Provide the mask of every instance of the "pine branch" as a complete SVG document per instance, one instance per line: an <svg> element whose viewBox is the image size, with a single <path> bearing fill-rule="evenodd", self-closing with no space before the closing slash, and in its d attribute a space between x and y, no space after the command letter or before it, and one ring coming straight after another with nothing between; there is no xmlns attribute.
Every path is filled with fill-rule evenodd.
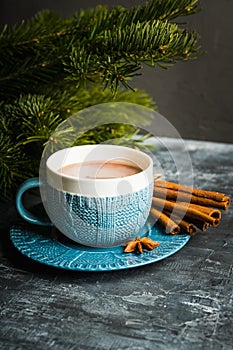
<svg viewBox="0 0 233 350"><path fill-rule="evenodd" d="M200 9L199 8L199 1L197 0L151 0L153 1L148 1L144 4L140 6L131 8L129 11L129 16L122 19L122 21L128 24L147 21L158 19L156 20L172 20L179 17L186 16L197 13Z"/></svg>
<svg viewBox="0 0 233 350"><path fill-rule="evenodd" d="M176 24L172 24L166 21L160 21L156 20L154 21L132 24L123 29L119 28L114 29L114 35L109 31L105 31L101 39L99 40L98 51L106 52L106 55L119 59L123 57L124 59L133 60L135 63L147 60L162 61L166 62L167 58L170 57L173 61L178 60L191 59L191 56L196 54L199 48L196 46L198 38L198 36L193 33L188 33L185 29L180 29Z"/></svg>
<svg viewBox="0 0 233 350"><path fill-rule="evenodd" d="M94 82L99 85L110 86L114 92L121 82L125 87L130 87L126 80L137 74L141 67L140 62L148 62L152 65L174 64L177 60L187 60L195 57L199 50L197 44L198 36L181 29L176 25L163 20L165 18L170 19L174 17L193 13L197 10L198 0L169 0L163 1L155 0L130 10L119 7L111 9L101 6L85 11L81 11L73 17L64 20L55 15L48 12L43 12L27 23L23 23L17 27L4 27L0 37L0 98L6 99L6 95L16 97L20 93L37 92L38 86L50 84L57 84L69 78L77 87L81 86L86 82Z"/></svg>
<svg viewBox="0 0 233 350"><path fill-rule="evenodd" d="M114 27L110 30L105 30L96 40L96 44L89 53L86 48L73 48L69 61L65 61L66 70L69 74L67 78L76 81L78 87L83 81L99 81L99 84L104 83L105 87L108 86L115 92L121 82L126 87L130 87L127 82L130 78L139 74L138 72L141 68L141 62L149 64L153 66L157 65L167 67L181 60L195 59L200 48L197 46L198 36L183 29L181 30L176 24L172 24L166 21L160 21L156 20L154 21L139 23L141 22L133 23L123 28ZM97 79L102 78L102 80Z"/></svg>
<svg viewBox="0 0 233 350"><path fill-rule="evenodd" d="M131 89L129 79L142 73L142 64L167 68L178 61L184 61L197 58L200 52L198 44L198 36L195 32L190 33L178 24L179 18L198 12L199 0L150 0L142 5L128 10L121 6L110 8L102 6L80 11L69 18L64 19L49 11L42 11L28 21L12 27L5 25L0 33L0 191L3 196L8 195L17 188L22 179L37 175L42 151L58 125L75 113L91 105L113 101L123 101L137 103L150 108L156 108L151 98L146 94L140 91L123 90L119 88L122 84L126 89ZM130 125L126 123L104 125L96 128L91 128L75 140L79 144L103 142L111 142L128 144L132 146L142 147L142 139L135 140L138 131L137 127Z"/></svg>
<svg viewBox="0 0 233 350"><path fill-rule="evenodd" d="M22 95L12 103L0 103L0 195L10 197L14 192L23 180L31 176L38 176L41 155L45 145L50 138L59 123L67 118L76 112L92 105L113 101L137 103L149 108L156 108L150 96L143 92L139 91L132 92L119 89L114 98L109 88L103 91L96 87L92 89L76 89L73 85L72 89L64 90L64 88L56 91L47 90L47 95ZM93 143L97 143L101 138L101 142L106 142L109 138L117 140L125 138L125 142L133 143L132 139L137 129L128 125L118 124L113 126L106 125L95 130L90 130L83 135L77 142L78 144ZM141 140L137 139L134 144L141 147Z"/></svg>
<svg viewBox="0 0 233 350"><path fill-rule="evenodd" d="M28 169L28 160L19 147L15 147L10 138L1 132L0 133L0 177L1 181L0 186L1 193L4 197L8 197L11 195L10 190L15 187L15 184L23 180L26 176L30 176L30 172Z"/></svg>

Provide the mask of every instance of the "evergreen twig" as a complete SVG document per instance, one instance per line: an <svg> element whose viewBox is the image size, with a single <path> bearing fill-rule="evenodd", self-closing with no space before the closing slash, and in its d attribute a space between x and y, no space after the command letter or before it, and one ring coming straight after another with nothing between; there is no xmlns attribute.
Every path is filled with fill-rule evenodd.
<svg viewBox="0 0 233 350"><path fill-rule="evenodd" d="M133 102L152 108L157 108L149 95L141 91L133 90L129 83L131 78L142 73L143 64L167 68L178 61L185 61L197 58L200 52L197 33L188 31L178 23L181 17L188 16L199 11L199 0L150 0L139 6L128 9L120 6L116 7L99 6L78 12L69 18L63 18L47 10L38 13L30 20L14 26L4 25L0 33L0 193L5 196L10 194L24 178L37 175L42 151L46 143L59 123L86 107L96 104L112 101ZM132 146L142 144L142 138L134 139L139 130L133 126L125 124L113 124L91 129L76 140L77 144L105 142L124 142Z"/></svg>

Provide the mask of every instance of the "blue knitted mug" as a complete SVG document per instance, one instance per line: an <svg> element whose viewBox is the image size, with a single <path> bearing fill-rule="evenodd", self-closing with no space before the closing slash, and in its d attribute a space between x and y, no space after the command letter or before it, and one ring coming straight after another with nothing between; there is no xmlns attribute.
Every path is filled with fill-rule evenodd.
<svg viewBox="0 0 233 350"><path fill-rule="evenodd" d="M16 197L16 206L20 214L25 220L38 225L53 225L66 236L76 242L84 245L96 247L107 247L122 244L139 234L148 217L151 205L153 192L153 163L151 158L143 152L123 146L100 144L102 145L87 145L68 148L53 153L46 162L45 171L45 176L39 178L33 178L26 181L20 187ZM89 162L96 162L103 165L109 161L136 165L139 172L124 176L103 178L92 174L88 176L82 176L82 164ZM51 222L45 222L36 217L24 208L22 200L23 193L30 188L39 186L43 204ZM76 163L81 164L80 171L77 175L66 173L62 170Z"/></svg>

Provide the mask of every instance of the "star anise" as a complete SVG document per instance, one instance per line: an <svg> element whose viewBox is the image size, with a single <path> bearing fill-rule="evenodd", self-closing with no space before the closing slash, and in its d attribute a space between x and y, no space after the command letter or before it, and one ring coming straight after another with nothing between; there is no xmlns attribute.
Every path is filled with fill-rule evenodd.
<svg viewBox="0 0 233 350"><path fill-rule="evenodd" d="M143 251L143 249L149 250L152 250L160 245L160 243L158 242L156 242L149 238L146 237L140 238L138 235L135 240L130 241L127 243L126 244L124 251L126 253L135 252L139 252L141 255Z"/></svg>

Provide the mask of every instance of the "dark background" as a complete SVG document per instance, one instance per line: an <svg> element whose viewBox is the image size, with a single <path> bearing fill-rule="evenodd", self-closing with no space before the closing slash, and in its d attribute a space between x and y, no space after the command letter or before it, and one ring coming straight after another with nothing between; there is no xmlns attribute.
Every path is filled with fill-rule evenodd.
<svg viewBox="0 0 233 350"><path fill-rule="evenodd" d="M187 17L188 27L192 30L196 30L201 36L201 45L207 53L196 61L182 62L166 70L159 68L154 69L145 67L142 76L134 79L133 85L150 93L158 104L160 113L174 125L183 138L200 139L207 140L233 142L233 118L232 114L233 70L232 66L233 58L232 18L233 10L233 0L201 0L202 11L194 16ZM65 16L69 16L80 9L95 6L99 4L131 6L140 4L144 1L78 0L20 0L1 1L0 8L0 24L12 24L31 17L38 11L47 8L55 11Z"/></svg>

